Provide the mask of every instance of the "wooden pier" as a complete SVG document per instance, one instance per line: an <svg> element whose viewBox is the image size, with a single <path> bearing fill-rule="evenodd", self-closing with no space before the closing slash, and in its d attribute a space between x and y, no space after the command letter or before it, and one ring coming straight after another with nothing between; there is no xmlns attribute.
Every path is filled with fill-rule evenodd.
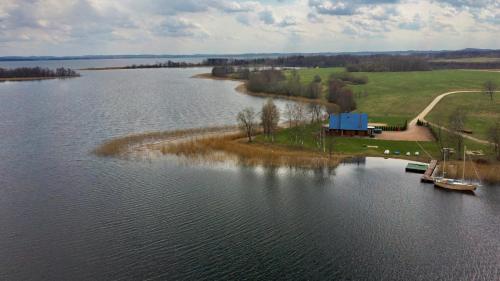
<svg viewBox="0 0 500 281"><path fill-rule="evenodd" d="M433 183L434 182L433 175L435 170L437 166L437 160L431 160L431 161L427 169L424 174L421 178L421 182L429 183Z"/></svg>

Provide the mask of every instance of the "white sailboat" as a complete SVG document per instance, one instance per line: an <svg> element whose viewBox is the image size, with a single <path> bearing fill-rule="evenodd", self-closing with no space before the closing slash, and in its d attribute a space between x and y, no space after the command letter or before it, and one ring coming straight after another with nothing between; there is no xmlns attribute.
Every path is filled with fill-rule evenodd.
<svg viewBox="0 0 500 281"><path fill-rule="evenodd" d="M464 147L464 161L463 168L462 179L455 179L445 178L446 157L446 153L444 154L443 169L443 177L434 179L434 185L441 188L460 191L475 191L477 188L477 184L472 183L468 182L465 181L465 167L466 151L466 147Z"/></svg>

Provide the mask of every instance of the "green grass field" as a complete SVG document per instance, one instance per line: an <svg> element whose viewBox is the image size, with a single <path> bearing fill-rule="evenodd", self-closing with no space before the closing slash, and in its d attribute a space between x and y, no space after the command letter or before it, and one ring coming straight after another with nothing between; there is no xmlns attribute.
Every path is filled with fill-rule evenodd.
<svg viewBox="0 0 500 281"><path fill-rule="evenodd" d="M421 157L417 157L411 156L416 159L427 158L427 154L423 152L422 147L433 157L439 157L439 145L435 142L427 142L401 141L393 141L379 140L370 138L338 137L333 138L333 153L340 154L372 156L384 156L384 151L388 148L391 152L398 150L403 154L410 151L412 154L417 151L421 153ZM275 144L282 145L289 147L300 149L304 149L316 151L323 151L323 149L318 147L317 138L320 127L320 124L305 125L302 130L304 144L296 142L296 128L284 129L278 132L275 137ZM262 135L258 135L255 141L265 142L269 141ZM391 157L398 157L392 153ZM376 146L379 148L370 147L368 146Z"/></svg>
<svg viewBox="0 0 500 281"><path fill-rule="evenodd" d="M463 93L445 97L433 110L426 118L429 121L435 123L440 123L446 127L449 127L450 116L458 109L462 110L467 113L465 128L473 131L472 136L482 139L487 139L487 133L489 128L495 124L495 122L500 122L500 93L495 93L493 101L490 100L489 96L482 93Z"/></svg>
<svg viewBox="0 0 500 281"><path fill-rule="evenodd" d="M451 90L476 89L482 89L485 81L492 80L500 85L500 73L459 70L441 70L437 71L405 72L392 72L352 73L355 75L360 75L367 76L369 80L368 84L350 86L356 94L366 90L367 95L356 96L358 107L357 111L368 113L372 122L382 122L394 125L404 123L404 120L411 120L431 102L438 95ZM315 75L320 75L325 85L327 84L328 78L332 73L338 72L342 72L343 68L319 68L315 69L304 69L298 70L303 83L309 83Z"/></svg>
<svg viewBox="0 0 500 281"><path fill-rule="evenodd" d="M333 140L333 153L338 154L356 155L386 157L383 152L387 149L391 151L390 157L402 157L414 160L428 160L430 155L435 159L440 159L440 147L438 142L425 142L405 141L397 141L381 140L370 138L342 137L335 137ZM318 146L318 135L320 128L320 124L309 124L302 127L303 144L296 142L297 128L283 129L276 134L274 144L281 145L294 149L304 149L319 152L323 152L323 148ZM481 150L488 155L492 152L490 147L478 143L471 140L464 140L469 150ZM441 134L444 147L449 147L456 148L456 138L443 130ZM258 135L255 140L258 142L270 142L262 135ZM417 150L421 154L418 158L414 154ZM406 152L410 152L413 156L409 157L405 156ZM401 155L395 155L393 151L400 151ZM333 138L327 137L331 140Z"/></svg>
<svg viewBox="0 0 500 281"><path fill-rule="evenodd" d="M440 70L436 71L409 72L353 73L353 75L367 76L369 80L366 85L350 85L355 95L358 106L357 112L367 112L371 122L378 122L393 125L403 124L405 120L410 121L419 113L437 96L448 91L459 90L482 90L485 82L491 80L500 85L500 73L460 70ZM484 139L488 128L500 115L500 94L495 95L495 102L491 103L488 97L480 92L475 94L458 94L447 97L441 101L428 117L429 121L437 123L439 119L443 125L447 126L450 114L457 108L462 106L466 108L469 117L466 124L467 128L474 131L474 136ZM402 153L420 151L422 155L422 149L416 142L400 141L388 141L365 138L335 138L334 153L361 155L382 156L385 149L393 151L398 150ZM305 149L319 150L316 138L319 128L309 124L304 130L304 144L295 144L294 129L285 129L276 136L276 143L283 145ZM334 73L343 72L343 68L312 68L299 70L302 83L308 83L312 81L315 75L319 75L322 79L326 92L329 76ZM441 155L438 142L421 142L420 144L428 153L437 158ZM490 154L490 147L465 139L465 144L472 150L483 150L486 154ZM443 147L456 147L456 138L450 134L443 131L442 136ZM264 137L260 136L256 140L265 141ZM379 146L371 149L367 146ZM357 94L365 91L367 94Z"/></svg>

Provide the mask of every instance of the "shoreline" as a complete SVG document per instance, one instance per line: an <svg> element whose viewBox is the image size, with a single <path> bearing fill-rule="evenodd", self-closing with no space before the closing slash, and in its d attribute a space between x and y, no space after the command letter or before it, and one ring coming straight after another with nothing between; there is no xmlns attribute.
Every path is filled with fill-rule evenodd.
<svg viewBox="0 0 500 281"><path fill-rule="evenodd" d="M0 82L9 81L32 81L45 80L49 80L63 78L61 77L10 77L8 78L0 78Z"/></svg>
<svg viewBox="0 0 500 281"><path fill-rule="evenodd" d="M196 162L205 162L209 163L231 161L246 165L283 166L290 166L301 168L336 167L342 160L354 157L357 155L342 155L336 154L331 157L323 153L279 145L257 142L248 143L245 137L235 125L225 127L213 127L183 130L138 134L115 138L105 142L91 152L100 157L114 157L127 159L146 158L169 155L173 155Z"/></svg>
<svg viewBox="0 0 500 281"><path fill-rule="evenodd" d="M271 154L275 157L289 156L300 157L302 162L292 161L284 161L283 166L291 165L301 168L307 168L314 167L318 159L323 161L329 158L335 159L337 164L342 160L357 157L378 157L400 159L417 162L426 162L426 157L417 158L412 157L408 158L404 155L387 157L377 154L355 153L351 154L335 153L330 156L324 152L254 140L252 143L248 143L245 136L241 133L237 126L227 126L223 127L209 127L192 129L136 134L115 138L105 142L91 152L102 157L133 158L141 158L145 156L159 156L169 154L195 159L199 159L205 157L209 160L213 160L210 154L219 153L227 153L233 156L245 157L249 160L239 159L246 164L253 162L273 162L271 158L264 161L258 161L262 157L269 157L265 155L255 155L248 153L255 149L262 153ZM239 150L235 151L234 146Z"/></svg>
<svg viewBox="0 0 500 281"><path fill-rule="evenodd" d="M404 160L411 162L429 163L429 158L424 156L417 158L400 155L396 157L369 153L353 153L347 154L335 152L331 155L325 152L277 144L255 140L251 143L247 142L245 135L241 133L236 126L226 126L224 127L214 127L136 134L115 138L105 142L91 152L100 157L113 157L125 159L149 159L163 157L169 155L178 157L191 163L201 163L206 164L226 162L251 166L280 167L290 167L306 169L325 168L335 168L345 160L362 157L374 157ZM492 163L476 163L483 182L489 184L500 183L500 178L497 171L500 165ZM460 161L451 161L451 166L460 166ZM472 170L467 173L471 175Z"/></svg>
<svg viewBox="0 0 500 281"><path fill-rule="evenodd" d="M113 66L107 67L94 67L77 69L77 70L82 71L95 71L116 70L124 70L145 69L179 69L196 68L209 67L211 66L197 65L191 65L193 66L165 67L139 67L121 66L111 67Z"/></svg>
<svg viewBox="0 0 500 281"><path fill-rule="evenodd" d="M333 105L333 104L323 100L315 100L302 97L298 97L290 96L260 92L253 92L247 89L247 80L238 79L227 77L216 77L209 73L203 73L201 74L197 74L192 76L191 78L202 79L207 79L221 81L233 81L240 82L240 84L234 88L239 93L257 97L269 98L287 100L298 102L314 104L318 104L326 106L329 105Z"/></svg>

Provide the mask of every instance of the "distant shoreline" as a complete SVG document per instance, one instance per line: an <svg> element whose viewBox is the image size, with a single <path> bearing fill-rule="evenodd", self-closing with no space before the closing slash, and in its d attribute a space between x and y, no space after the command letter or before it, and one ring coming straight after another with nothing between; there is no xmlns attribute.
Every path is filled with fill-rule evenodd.
<svg viewBox="0 0 500 281"><path fill-rule="evenodd" d="M0 78L0 82L11 81L36 81L41 80L58 79L62 77L10 77L8 78Z"/></svg>
<svg viewBox="0 0 500 281"><path fill-rule="evenodd" d="M96 71L117 70L124 70L153 69L179 69L194 68L205 67L209 67L211 66L199 65L185 65L187 66L165 67L145 67L135 66L137 67L127 66L107 67L94 67L77 69L77 70L82 71Z"/></svg>

